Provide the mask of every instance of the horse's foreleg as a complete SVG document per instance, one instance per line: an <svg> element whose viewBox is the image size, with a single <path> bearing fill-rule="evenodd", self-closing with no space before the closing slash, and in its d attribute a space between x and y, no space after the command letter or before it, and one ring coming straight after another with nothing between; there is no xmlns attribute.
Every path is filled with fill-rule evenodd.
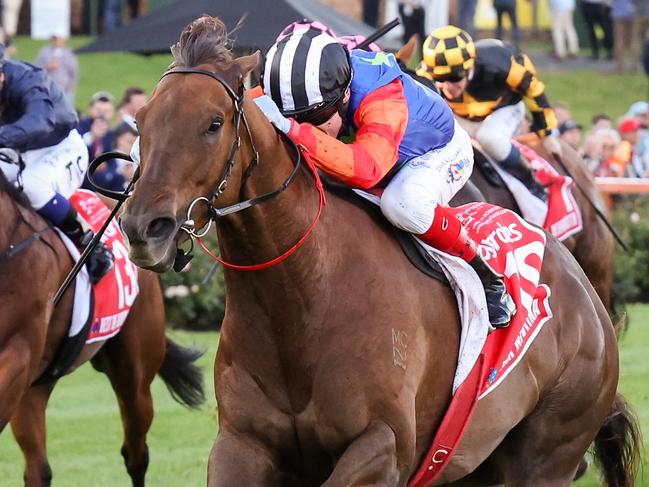
<svg viewBox="0 0 649 487"><path fill-rule="evenodd" d="M29 372L30 350L26 343L21 339L14 339L0 346L1 353L0 354L0 433L6 427L14 413L29 383Z"/></svg>
<svg viewBox="0 0 649 487"><path fill-rule="evenodd" d="M381 423L370 427L352 443L346 449L338 461L329 479L324 483L322 487L340 487L368 485L377 486L404 486L408 478L402 476L397 465L396 436L394 431L387 424Z"/></svg>
<svg viewBox="0 0 649 487"><path fill-rule="evenodd" d="M46 426L45 411L54 384L47 384L29 388L23 396L16 412L11 419L11 425L13 433L23 453L25 460L25 470L24 479L26 487L35 487L50 486L52 478L52 472L47 458L46 445Z"/></svg>
<svg viewBox="0 0 649 487"><path fill-rule="evenodd" d="M283 480L278 467L276 456L267 446L256 438L235 434L222 427L219 432L210 454L208 465L208 487L228 487L238 485L266 487L283 486L288 484Z"/></svg>
<svg viewBox="0 0 649 487"><path fill-rule="evenodd" d="M106 359L106 365L105 371L117 396L124 432L124 439L121 450L127 471L134 487L140 487L145 485L145 476L149 461L148 447L146 441L146 436L153 419L153 402L150 389L150 385L155 375L155 370L144 370L145 366L142 361L141 351L128 350L117 341L104 346L103 355Z"/></svg>
<svg viewBox="0 0 649 487"><path fill-rule="evenodd" d="M140 293L120 333L106 343L100 353L93 360L108 377L117 397L121 415L124 433L124 439L121 451L127 471L134 487L145 486L145 476L149 462L149 455L146 437L154 416L153 402L150 386L163 361L165 350L164 321L162 302L157 279L154 275L143 273L140 277ZM158 296L152 295L157 290Z"/></svg>
<svg viewBox="0 0 649 487"><path fill-rule="evenodd" d="M126 468L134 487L144 486L144 479L149 463L149 449L146 442L146 436L153 421L153 399L151 395L151 383L161 363L164 349L158 350L154 346L155 342L150 343L145 340L130 340L126 329L105 345L99 360L104 359L102 367L108 377L117 397L124 430L124 440L121 451ZM148 346L148 351L144 350Z"/></svg>

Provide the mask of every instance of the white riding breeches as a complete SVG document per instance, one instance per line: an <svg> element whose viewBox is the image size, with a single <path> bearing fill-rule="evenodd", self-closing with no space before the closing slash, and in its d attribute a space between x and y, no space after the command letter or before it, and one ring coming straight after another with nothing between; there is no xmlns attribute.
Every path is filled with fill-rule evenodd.
<svg viewBox="0 0 649 487"><path fill-rule="evenodd" d="M81 185L88 166L88 150L82 138L75 128L68 136L56 145L49 147L27 151L21 154L26 167L20 176L24 192L35 210L40 209L58 193L68 199ZM18 178L19 166L4 162L0 162L0 168L10 182L16 183Z"/></svg>
<svg viewBox="0 0 649 487"><path fill-rule="evenodd" d="M431 227L434 217L436 206L440 204L446 206L468 180L473 170L473 150L470 137L459 124L455 121L455 133L450 142L445 146L426 153L409 161L400 169L387 186L382 195L380 205L383 214L396 227L414 234L422 234Z"/></svg>
<svg viewBox="0 0 649 487"><path fill-rule="evenodd" d="M487 154L489 156L496 161L502 161L507 158L511 150L512 145L511 140L519 131L524 121L526 112L524 103L522 101L514 105L509 105L496 110L482 121L476 122L461 118L457 119L460 123L470 135L476 139Z"/></svg>

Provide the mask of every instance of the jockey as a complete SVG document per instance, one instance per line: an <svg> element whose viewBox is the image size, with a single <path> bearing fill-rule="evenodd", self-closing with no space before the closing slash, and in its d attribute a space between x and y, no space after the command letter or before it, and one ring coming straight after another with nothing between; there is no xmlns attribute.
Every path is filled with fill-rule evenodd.
<svg viewBox="0 0 649 487"><path fill-rule="evenodd" d="M545 201L547 197L545 189L536 179L530 165L511 142L512 137L516 135L525 119L525 104L530 109L532 116L532 130L542 138L544 146L552 153L561 155L561 147L554 134L558 122L544 92L545 86L537 77L536 71L527 55L520 53L512 46L495 39L485 39L474 43L468 33L454 26L449 25L436 29L423 43L423 61L417 74L435 81L440 93L447 101L460 122L479 143L487 154L526 186L532 194Z"/></svg>
<svg viewBox="0 0 649 487"><path fill-rule="evenodd" d="M0 168L8 179L21 188L35 210L44 218L56 226L78 246L88 245L93 233L84 230L75 210L67 199L82 183L88 163L88 152L84 142L76 128L78 121L76 112L61 89L43 70L25 62L4 59L4 49L0 44L0 111L2 118L0 129L0 150L4 155ZM96 247L87 263L91 282L97 282L113 267L113 255L102 243ZM17 152L21 155L24 166L22 170L17 161L9 162L8 158L17 159Z"/></svg>
<svg viewBox="0 0 649 487"><path fill-rule="evenodd" d="M477 247L447 205L451 199L469 178L474 163L470 137L454 120L451 111L440 97L401 71L393 55L382 52L346 51L336 39L321 30L306 27L296 29L272 46L267 54L263 79L264 95L254 100L271 122L305 150L321 170L352 187L366 189L385 186L379 207L387 219L398 228L412 233L429 245L467 261L477 273L485 288L490 320L494 327L507 326L515 309L513 302L505 289L502 277L495 274L478 253ZM341 135L353 136L355 140L347 145L337 138Z"/></svg>

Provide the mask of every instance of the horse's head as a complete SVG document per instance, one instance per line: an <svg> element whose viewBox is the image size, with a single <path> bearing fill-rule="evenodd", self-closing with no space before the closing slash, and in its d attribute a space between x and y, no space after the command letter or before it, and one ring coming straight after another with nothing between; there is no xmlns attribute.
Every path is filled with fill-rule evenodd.
<svg viewBox="0 0 649 487"><path fill-rule="evenodd" d="M237 163L241 155L238 150L239 127L234 127L242 113L238 98L243 92L242 79L259 63L259 53L236 59L232 58L228 45L228 33L223 23L217 18L202 16L185 28L178 43L172 47L174 62L158 84L148 102L138 113L136 118L140 137L140 178L121 218L121 224L129 243L131 260L139 266L158 271L166 271L173 264L179 239L185 234L181 228L188 218L188 208L197 198L218 195L218 207L236 202L244 170L243 164ZM190 218L195 221L194 228L201 228L208 220L207 206L203 200L193 207Z"/></svg>

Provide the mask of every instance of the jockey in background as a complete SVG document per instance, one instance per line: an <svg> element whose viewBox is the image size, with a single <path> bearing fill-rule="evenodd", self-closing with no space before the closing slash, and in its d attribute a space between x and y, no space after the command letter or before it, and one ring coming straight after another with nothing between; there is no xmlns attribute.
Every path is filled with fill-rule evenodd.
<svg viewBox="0 0 649 487"><path fill-rule="evenodd" d="M88 164L88 152L84 142L76 129L78 121L76 112L61 89L43 70L28 63L4 58L4 49L0 44L0 150L4 155L0 168L9 181L20 187L35 210L44 218L56 226L78 246L86 246L92 238L92 231L85 231L68 199L82 183ZM102 243L91 254L87 264L91 282L98 282L113 266L113 255ZM17 152L22 157L24 169L18 163Z"/></svg>
<svg viewBox="0 0 649 487"><path fill-rule="evenodd" d="M495 39L484 39L474 43L468 33L454 26L449 25L435 29L423 44L423 60L416 74L435 81L440 93L447 101L463 127L474 137L489 156L524 184L532 194L545 201L547 197L545 188L537 181L529 164L510 140L516 135L525 119L525 104L530 109L532 116L532 129L543 141L544 146L552 153L561 155L561 147L554 133L557 126L557 119L546 97L544 84L537 78L536 70L527 55L519 52L512 46Z"/></svg>
<svg viewBox="0 0 649 487"><path fill-rule="evenodd" d="M401 71L394 56L383 52L347 51L332 35L306 25L297 25L270 48L266 58L263 79L264 95L254 100L274 125L303 148L321 170L352 187L364 189L384 187L380 203L381 211L392 224L415 235L429 245L467 261L477 273L485 288L492 326L507 326L515 309L500 277L495 274L478 253L477 246L447 206L450 200L469 178L473 165L473 152L469 136L454 120L451 110L439 95L421 85ZM342 135L350 136L355 140L347 145L337 138Z"/></svg>

